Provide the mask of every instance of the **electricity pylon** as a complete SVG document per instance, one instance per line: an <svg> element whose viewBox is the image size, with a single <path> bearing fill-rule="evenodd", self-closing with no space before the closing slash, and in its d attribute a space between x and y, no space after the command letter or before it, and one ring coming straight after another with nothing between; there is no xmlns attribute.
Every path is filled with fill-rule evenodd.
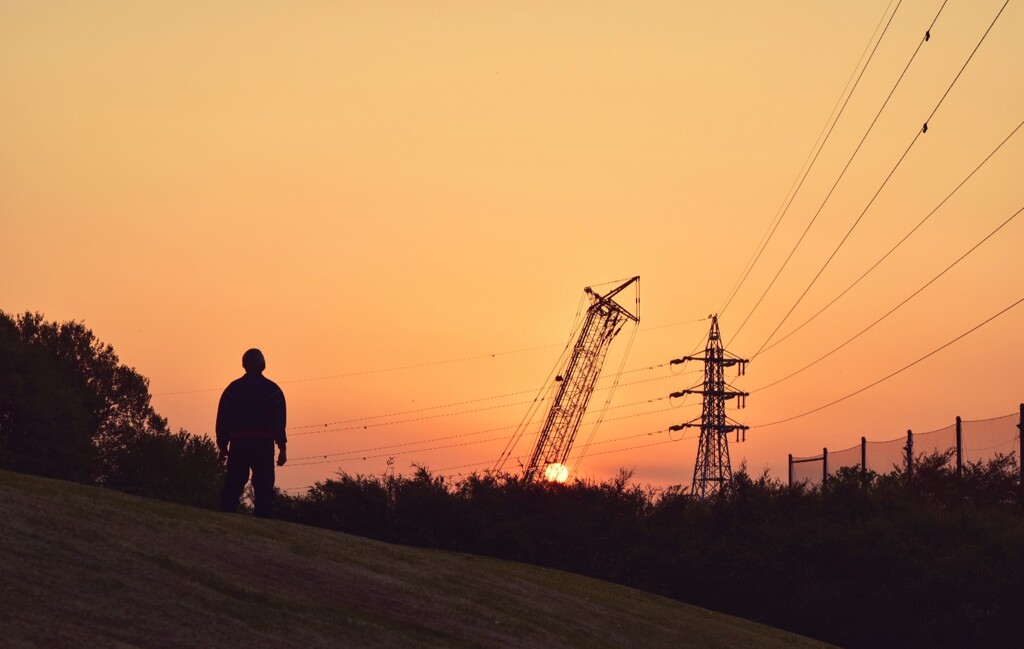
<svg viewBox="0 0 1024 649"><path fill-rule="evenodd" d="M743 408L748 393L734 389L724 381L724 368L738 365L740 376L744 375L747 361L724 350L721 340L717 315L713 315L712 321L704 356L689 356L673 360L670 364L678 364L692 360L704 362L704 377L702 389L693 388L670 394L674 398L690 394L702 394L703 406L699 425L693 421L669 427L673 431L699 426L700 434L693 478L692 493L698 498L703 499L718 492L733 480L728 443L728 433L735 431L739 443L741 431L744 439L748 427L733 421L726 414L726 401L736 397L739 408Z"/></svg>
<svg viewBox="0 0 1024 649"><path fill-rule="evenodd" d="M627 321L639 322L639 314L633 314L612 298L640 279L637 275L603 296L588 287L584 290L591 301L573 351L564 369L556 378L558 388L524 473L524 481L531 481L540 473L549 479L564 480L568 471L565 464L611 343ZM548 474L553 470L555 475Z"/></svg>

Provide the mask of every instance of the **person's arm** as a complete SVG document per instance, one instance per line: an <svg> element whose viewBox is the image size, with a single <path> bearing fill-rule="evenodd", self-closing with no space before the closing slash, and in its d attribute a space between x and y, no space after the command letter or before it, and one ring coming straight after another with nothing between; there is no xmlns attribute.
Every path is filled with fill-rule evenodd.
<svg viewBox="0 0 1024 649"><path fill-rule="evenodd" d="M215 429L216 433L216 443L220 453L220 460L223 461L227 458L230 438L230 401L229 390L225 389L220 399L217 412Z"/></svg>
<svg viewBox="0 0 1024 649"><path fill-rule="evenodd" d="M279 450L277 465L282 466L286 463L287 459L286 450L287 439L286 432L287 411L286 402L283 392L277 387L278 399L275 405L275 441Z"/></svg>

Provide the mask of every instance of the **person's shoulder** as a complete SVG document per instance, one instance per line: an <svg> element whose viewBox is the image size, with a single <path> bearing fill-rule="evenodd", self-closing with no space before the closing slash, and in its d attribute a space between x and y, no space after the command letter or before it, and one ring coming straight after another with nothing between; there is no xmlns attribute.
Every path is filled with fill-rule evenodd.
<svg viewBox="0 0 1024 649"><path fill-rule="evenodd" d="M230 382L224 391L226 393L235 391L241 387L245 382L246 376L242 376Z"/></svg>
<svg viewBox="0 0 1024 649"><path fill-rule="evenodd" d="M274 391L279 394L283 397L283 391L278 384L273 381L268 379L269 384Z"/></svg>
<svg viewBox="0 0 1024 649"><path fill-rule="evenodd" d="M259 375L260 380L263 385L269 390L273 390L278 392L282 392L281 388L279 387L277 383L263 375Z"/></svg>

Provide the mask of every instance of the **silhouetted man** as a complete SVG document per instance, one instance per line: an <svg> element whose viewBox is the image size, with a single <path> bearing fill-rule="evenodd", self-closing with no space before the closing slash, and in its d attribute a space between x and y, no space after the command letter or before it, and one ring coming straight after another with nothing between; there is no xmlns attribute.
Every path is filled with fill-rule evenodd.
<svg viewBox="0 0 1024 649"><path fill-rule="evenodd" d="M249 349L243 356L242 363L246 375L230 383L223 393L218 408L216 424L216 436L222 459L227 458L227 468L221 499L221 509L226 512L237 512L240 498L251 473L255 499L254 512L256 516L268 517L271 513L275 480L274 457L274 444L279 448L277 466L283 466L286 461L286 406L284 394L277 384L262 375L266 365L263 354L257 349Z"/></svg>

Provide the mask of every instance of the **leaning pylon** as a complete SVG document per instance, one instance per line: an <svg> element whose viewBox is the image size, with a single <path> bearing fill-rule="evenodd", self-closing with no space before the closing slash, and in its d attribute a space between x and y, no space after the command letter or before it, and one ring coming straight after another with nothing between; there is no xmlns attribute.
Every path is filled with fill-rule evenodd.
<svg viewBox="0 0 1024 649"><path fill-rule="evenodd" d="M589 288L585 289L591 303L569 360L558 378L558 388L524 473L524 480L530 481L539 476L555 481L563 481L568 474L567 459L613 338L619 333L627 321L638 322L640 317L617 303L614 298L626 288L638 282L639 277L634 277L602 296Z"/></svg>

